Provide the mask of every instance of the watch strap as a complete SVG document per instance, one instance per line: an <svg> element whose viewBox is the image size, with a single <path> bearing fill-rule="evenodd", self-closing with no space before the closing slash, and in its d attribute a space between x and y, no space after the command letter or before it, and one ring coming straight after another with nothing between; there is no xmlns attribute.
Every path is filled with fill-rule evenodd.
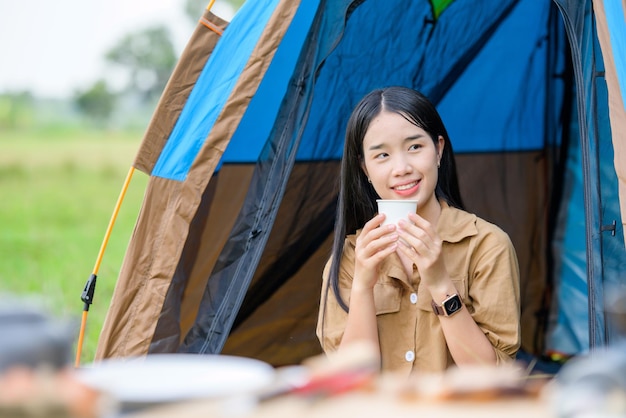
<svg viewBox="0 0 626 418"><path fill-rule="evenodd" d="M446 295L446 299L440 304L438 304L433 300L431 300L431 305L435 314L441 316L450 316L459 311L462 307L462 302L458 294L454 293L456 294L450 295ZM458 308L451 312L447 312L445 306L446 302L450 301L452 299L457 299L458 303Z"/></svg>
<svg viewBox="0 0 626 418"><path fill-rule="evenodd" d="M438 305L434 300L431 300L431 304L433 311L436 315L445 315L445 313L442 306Z"/></svg>

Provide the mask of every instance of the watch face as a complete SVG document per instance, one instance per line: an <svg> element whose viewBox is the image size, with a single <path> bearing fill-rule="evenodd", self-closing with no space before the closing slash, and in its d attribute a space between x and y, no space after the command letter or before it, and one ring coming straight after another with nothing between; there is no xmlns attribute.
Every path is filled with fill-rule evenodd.
<svg viewBox="0 0 626 418"><path fill-rule="evenodd" d="M462 303L459 296L455 295L443 302L443 307L447 315L451 315L451 314L456 312L461 309L462 305Z"/></svg>

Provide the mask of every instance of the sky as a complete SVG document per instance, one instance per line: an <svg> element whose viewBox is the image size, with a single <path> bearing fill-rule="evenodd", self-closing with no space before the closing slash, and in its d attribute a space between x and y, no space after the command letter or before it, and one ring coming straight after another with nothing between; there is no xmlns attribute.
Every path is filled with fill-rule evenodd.
<svg viewBox="0 0 626 418"><path fill-rule="evenodd" d="M127 34L160 23L170 28L177 53L181 52L196 26L183 11L185 0L0 0L0 93L17 92L27 90L41 97L56 98L71 97L76 91L88 88L96 81L112 71L104 59L105 53ZM227 4L218 0L212 7L213 13L228 20L232 19L233 8Z"/></svg>

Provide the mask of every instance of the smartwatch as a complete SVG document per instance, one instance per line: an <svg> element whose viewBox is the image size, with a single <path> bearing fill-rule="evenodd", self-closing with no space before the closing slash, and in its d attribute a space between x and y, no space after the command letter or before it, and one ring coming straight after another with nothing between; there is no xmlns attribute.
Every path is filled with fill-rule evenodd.
<svg viewBox="0 0 626 418"><path fill-rule="evenodd" d="M462 308L463 304L458 294L454 294L450 296L447 295L446 299L439 306L433 299L431 303L433 310L436 315L450 316L457 312Z"/></svg>

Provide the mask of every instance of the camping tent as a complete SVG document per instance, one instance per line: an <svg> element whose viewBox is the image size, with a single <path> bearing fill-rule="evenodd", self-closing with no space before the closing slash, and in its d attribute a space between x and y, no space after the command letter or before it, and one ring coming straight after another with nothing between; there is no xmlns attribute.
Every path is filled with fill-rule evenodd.
<svg viewBox="0 0 626 418"><path fill-rule="evenodd" d="M463 198L469 210L501 226L511 236L519 256L522 282L522 349L539 356L550 350L573 354L611 342L612 332L604 312L604 295L610 287L623 287L626 261L623 226L625 193L626 119L624 115L624 5L618 1L456 0L306 0L247 0L229 24L207 10L190 39L156 109L133 165L150 176L143 204L124 261L99 342L97 359L167 352L222 353L258 358L276 365L293 364L321 351L314 333L321 287L321 272L330 250L337 192L337 179L346 119L352 107L368 90L387 85L406 85L424 92L439 108L455 148Z"/></svg>

